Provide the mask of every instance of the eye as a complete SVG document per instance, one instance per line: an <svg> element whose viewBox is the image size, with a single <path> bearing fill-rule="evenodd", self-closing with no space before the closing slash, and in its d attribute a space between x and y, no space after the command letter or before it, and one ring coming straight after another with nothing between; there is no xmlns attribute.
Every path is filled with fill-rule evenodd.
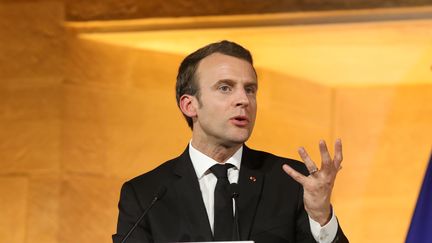
<svg viewBox="0 0 432 243"><path fill-rule="evenodd" d="M230 86L226 85L222 85L218 87L219 90L223 92L228 92L232 90Z"/></svg>
<svg viewBox="0 0 432 243"><path fill-rule="evenodd" d="M255 94L256 92L256 87L254 86L248 86L250 87L245 87L245 89L246 93L251 94Z"/></svg>

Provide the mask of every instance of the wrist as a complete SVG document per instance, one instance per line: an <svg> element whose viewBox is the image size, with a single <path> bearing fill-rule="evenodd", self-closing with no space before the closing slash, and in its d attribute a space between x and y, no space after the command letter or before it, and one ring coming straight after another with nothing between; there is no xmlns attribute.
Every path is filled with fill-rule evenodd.
<svg viewBox="0 0 432 243"><path fill-rule="evenodd" d="M332 217L332 207L330 206L329 208L325 210L308 213L311 219L312 219L318 223L322 226L326 225L331 219Z"/></svg>

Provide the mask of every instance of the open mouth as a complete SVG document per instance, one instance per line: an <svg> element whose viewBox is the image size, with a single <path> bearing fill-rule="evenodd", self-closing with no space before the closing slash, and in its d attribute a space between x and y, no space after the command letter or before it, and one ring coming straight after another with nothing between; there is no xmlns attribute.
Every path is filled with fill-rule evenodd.
<svg viewBox="0 0 432 243"><path fill-rule="evenodd" d="M232 123L237 126L245 126L249 124L249 119L245 116L238 116L231 118Z"/></svg>

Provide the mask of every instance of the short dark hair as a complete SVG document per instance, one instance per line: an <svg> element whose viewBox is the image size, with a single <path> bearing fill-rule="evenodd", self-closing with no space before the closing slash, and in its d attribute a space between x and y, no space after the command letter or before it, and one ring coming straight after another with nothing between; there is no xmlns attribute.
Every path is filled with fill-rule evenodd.
<svg viewBox="0 0 432 243"><path fill-rule="evenodd" d="M177 104L180 108L180 98L185 94L196 96L199 102L199 88L195 73L201 60L210 55L214 53L219 53L239 58L244 60L248 62L253 66L253 61L251 53L246 49L240 45L231 41L223 40L223 41L212 43L201 48L192 53L185 58L180 65L178 72L176 84L176 96ZM193 128L193 122L191 118L183 114L188 124L191 129Z"/></svg>

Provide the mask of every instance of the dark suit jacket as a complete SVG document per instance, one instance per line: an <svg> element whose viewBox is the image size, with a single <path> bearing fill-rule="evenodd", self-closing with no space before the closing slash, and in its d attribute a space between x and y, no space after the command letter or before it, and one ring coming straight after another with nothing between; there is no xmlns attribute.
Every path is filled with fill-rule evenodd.
<svg viewBox="0 0 432 243"><path fill-rule="evenodd" d="M117 232L113 237L114 243L119 243L152 199L160 186L165 185L167 189L166 193L154 206L136 229L128 240L129 243L148 242L176 242L199 241L212 241L212 234L197 178L187 148L181 156L166 162L154 170L130 180L123 185L119 203L119 214ZM295 181L282 170L282 165L286 163L304 174L308 173L303 163L297 161L279 157L268 153L252 150L244 146L238 184L239 188L238 206L239 210L239 224L241 240L253 240L257 242L315 242L311 233L308 218L303 206L303 190L301 185ZM339 227L335 242L343 243L348 241Z"/></svg>

